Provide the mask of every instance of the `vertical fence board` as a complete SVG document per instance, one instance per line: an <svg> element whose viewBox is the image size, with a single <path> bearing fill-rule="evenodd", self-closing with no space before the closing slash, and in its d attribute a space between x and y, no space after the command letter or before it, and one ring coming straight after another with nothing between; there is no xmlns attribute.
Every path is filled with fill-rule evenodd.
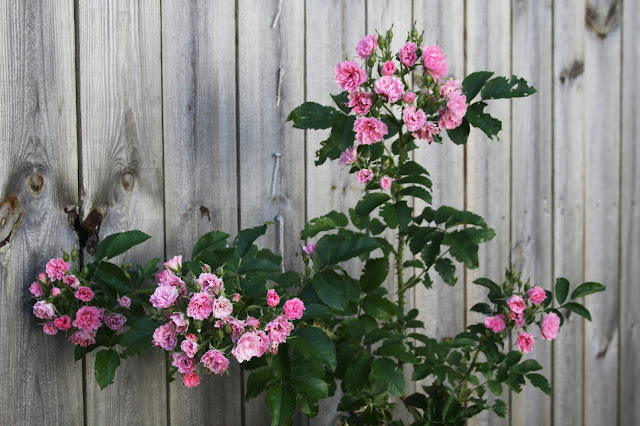
<svg viewBox="0 0 640 426"><path fill-rule="evenodd" d="M586 148L585 171L585 280L601 282L607 286L607 292L587 299L586 304L596 321L585 323L584 420L586 425L616 424L618 417L617 399L618 395L619 317L620 313L619 286L619 233L620 123L621 33L619 25L621 9L618 1L593 2L587 1L586 16L585 80L586 84L585 144Z"/></svg>
<svg viewBox="0 0 640 426"><path fill-rule="evenodd" d="M283 265L288 269L302 269L301 251L298 245L300 232L305 218L305 177L304 132L284 123L289 112L304 101L304 2L294 1L276 1L238 0L238 81L239 117L240 227L244 228L272 221L279 215L282 220L270 227L261 244L273 249L277 253L284 252ZM265 423L270 417L263 397L244 404L244 422L248 425ZM277 171L274 177L277 152L281 154ZM280 103L275 102L280 94Z"/></svg>
<svg viewBox="0 0 640 426"><path fill-rule="evenodd" d="M480 315L468 311L475 303L486 300L486 289L476 286L472 283L476 278L484 276L500 281L509 260L510 204L510 110L508 101L500 101L488 106L486 111L502 121L503 127L499 141L489 141L478 129L473 129L466 147L466 209L481 215L496 232L496 238L480 247L479 256L480 267L476 270L468 270L466 276L466 320L469 325L483 319ZM510 7L509 1L504 0L487 3L481 2L466 2L466 33L474 36L467 39L466 50L466 74L480 70L490 70L499 75L508 75L510 71L510 54L511 44ZM487 411L469 423L478 425L507 423L492 413Z"/></svg>
<svg viewBox="0 0 640 426"><path fill-rule="evenodd" d="M162 6L163 107L166 232L166 258L182 253L188 258L197 239L208 231L221 230L233 235L237 230L236 143L235 30L235 7L233 2L223 2L217 7L206 1L188 2L164 0ZM210 425L241 424L241 371L238 363L231 360L230 374L223 377L212 375L203 377L201 385L194 389L185 388L178 376L169 388L170 420L171 424Z"/></svg>
<svg viewBox="0 0 640 426"><path fill-rule="evenodd" d="M0 326L0 368L1 372L0 424L82 424L82 363L73 363L73 348L63 333L54 337L44 335L40 322L32 314L33 301L26 289L51 257L60 257L60 247L67 249L78 242L66 222L64 206L77 201L77 157L73 30L73 1L44 1L4 2L0 4L0 166Z"/></svg>
<svg viewBox="0 0 640 426"><path fill-rule="evenodd" d="M640 102L638 98L640 91L640 5L636 2L628 1L623 3L623 22L622 83L623 87L622 98L622 168L621 207L621 286L619 294L621 299L621 338L619 409L621 425L634 424L640 417L640 385L638 381L640 374L640 365L637 360L640 349L640 315L637 308L640 303L640 287L638 286L640 250L640 127L637 120L640 115Z"/></svg>
<svg viewBox="0 0 640 426"><path fill-rule="evenodd" d="M159 1L133 2L115 1L83 1L78 3L80 82L82 138L82 176L85 196L84 214L93 208L101 208L107 212L100 231L102 236L130 229L139 229L153 236L153 239L134 249L126 258L135 261L144 262L152 257L164 258L163 207L161 69L160 9ZM145 359L127 359L118 370L114 384L101 392L94 379L93 368L94 355L87 357L87 420L89 424L163 424L167 422L166 413L165 353L153 348Z"/></svg>

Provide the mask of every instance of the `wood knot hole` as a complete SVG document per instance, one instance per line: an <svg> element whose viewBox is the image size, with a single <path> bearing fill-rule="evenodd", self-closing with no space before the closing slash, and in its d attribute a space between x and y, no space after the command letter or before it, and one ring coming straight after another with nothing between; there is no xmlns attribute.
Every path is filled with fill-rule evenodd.
<svg viewBox="0 0 640 426"><path fill-rule="evenodd" d="M199 209L200 211L201 217L207 217L208 221L212 221L211 220L210 210L208 208L203 205L201 205Z"/></svg>
<svg viewBox="0 0 640 426"><path fill-rule="evenodd" d="M30 175L28 181L28 185L30 189L34 195L38 195L42 190L44 186L44 179L42 175L38 173L33 173L35 174Z"/></svg>
<svg viewBox="0 0 640 426"><path fill-rule="evenodd" d="M131 172L127 171L128 172L123 173L121 178L121 182L122 188L126 191L130 192L134 189L135 183L135 178L133 174Z"/></svg>

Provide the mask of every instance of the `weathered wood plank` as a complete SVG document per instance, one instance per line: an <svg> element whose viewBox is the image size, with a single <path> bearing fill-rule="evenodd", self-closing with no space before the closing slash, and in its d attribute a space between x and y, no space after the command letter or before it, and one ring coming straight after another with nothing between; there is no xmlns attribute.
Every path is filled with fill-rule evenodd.
<svg viewBox="0 0 640 426"><path fill-rule="evenodd" d="M479 269L466 271L466 323L471 324L482 320L482 316L468 311L475 303L486 300L486 290L473 284L476 278L485 276L498 281L502 279L505 267L509 262L510 239L510 149L511 141L510 110L508 102L502 101L488 106L487 111L493 116L501 120L503 125L499 141L489 141L478 129L473 129L466 147L466 191L465 195L466 209L481 215L496 232L496 237L481 247L479 255ZM466 74L481 70L490 70L499 75L508 75L510 71L511 29L510 22L511 14L510 1L503 0L490 2L466 2L466 33L474 36L467 38L466 49ZM485 412L469 423L473 425L490 425L506 424L505 420L501 419L491 412Z"/></svg>
<svg viewBox="0 0 640 426"><path fill-rule="evenodd" d="M584 127L577 124L585 122L585 108L584 53L584 21L582 16L574 11L584 9L584 2L577 1L572 4L564 2L554 2L554 32L553 51L554 59L553 82L553 149L554 153L553 172L554 187L553 202L553 251L554 255L553 270L555 277L565 277L573 284L583 282L584 250L584 182L585 165L584 160ZM553 425L583 425L583 366L584 320L576 315L569 315L558 339L553 342Z"/></svg>
<svg viewBox="0 0 640 426"><path fill-rule="evenodd" d="M188 2L164 0L162 4L163 107L166 233L166 259L178 254L189 256L198 237L210 231L221 230L233 235L237 230L237 207L236 166L235 5L231 2L223 2L217 5L207 1ZM169 386L170 420L171 424L208 425L222 425L241 424L241 371L238 363L231 361L230 375L222 377L211 375L204 376L200 386L194 389L185 388L179 379Z"/></svg>
<svg viewBox="0 0 640 426"><path fill-rule="evenodd" d="M640 366L638 362L638 353L640 353L640 315L637 308L640 304L640 290L637 279L640 275L640 266L637 261L640 257L640 127L637 120L640 115L640 101L637 96L640 91L640 6L637 2L623 2L622 67L622 115L621 214L621 284L620 293L621 301L620 374L619 409L621 425L632 424L640 419L640 385L637 379L640 375Z"/></svg>
<svg viewBox="0 0 640 426"><path fill-rule="evenodd" d="M0 396L0 424L10 425L45 424L83 424L82 365L73 361L73 347L62 333L55 337L45 335L39 322L32 314L33 301L27 291L28 287L50 258L60 256L60 246L69 249L78 242L66 222L65 205L76 203L78 192L74 57L73 1L35 1L13 2L1 1L0 9L0 189L0 331L2 342L0 346L0 386L3 390Z"/></svg>
<svg viewBox="0 0 640 426"><path fill-rule="evenodd" d="M304 57L304 2L292 1L277 1L239 0L238 8L238 77L240 208L240 227L244 228L272 221L278 216L281 220L269 229L261 244L279 253L284 252L284 264L287 269L302 269L301 251L298 244L300 231L305 219L305 158L304 133L284 122L289 112L304 101L304 78L305 72ZM246 425L264 424L270 416L263 397L244 404L243 418Z"/></svg>
<svg viewBox="0 0 640 426"><path fill-rule="evenodd" d="M121 0L78 2L79 77L80 81L82 153L81 165L83 188L85 196L84 213L94 208L103 208L107 213L100 232L102 236L130 229L139 229L153 236L152 240L133 250L127 257L134 261L145 261L152 257L164 258L163 175L160 8L160 1L132 2ZM86 415L88 424L165 424L167 420L167 398L165 376L165 353L153 348L144 360L130 359L123 363L116 375L115 383L103 391L99 390L93 376L93 356L87 358L87 388Z"/></svg>
<svg viewBox="0 0 640 426"><path fill-rule="evenodd" d="M585 323L585 337L584 424L589 425L617 424L618 415L619 319L620 311L618 262L619 258L620 156L620 127L621 31L619 25L614 25L621 20L620 2L615 1L586 1L585 50L585 94L586 104L584 141L586 146L585 171L585 280L601 282L607 286L607 292L587 299L586 305L595 321Z"/></svg>
<svg viewBox="0 0 640 426"><path fill-rule="evenodd" d="M511 186L511 260L515 268L521 271L524 278L548 290L552 290L552 127L548 125L552 120L552 5L550 0L512 2L512 73L525 79L539 91L533 97L515 100L512 105L512 144L511 161L512 165ZM511 392L511 425L551 424L551 398L540 390L529 385L520 393ZM541 339L534 327L531 331L536 340L536 346L530 356L540 362L544 369L544 375L551 378L552 370L552 345Z"/></svg>

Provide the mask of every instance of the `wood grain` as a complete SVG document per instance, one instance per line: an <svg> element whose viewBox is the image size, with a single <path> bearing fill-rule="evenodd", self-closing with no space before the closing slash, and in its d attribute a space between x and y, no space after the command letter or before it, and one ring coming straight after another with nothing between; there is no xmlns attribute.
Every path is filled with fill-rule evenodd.
<svg viewBox="0 0 640 426"><path fill-rule="evenodd" d="M99 207L108 212L101 229L102 236L131 229L138 229L153 236L152 240L133 249L126 258L143 263L154 257L164 258L163 169L160 12L160 1L131 2L122 0L84 1L78 3L79 76L81 115L82 155L81 166L85 213ZM88 424L167 424L165 368L165 352L155 348L149 351L146 359L127 359L119 369L113 385L100 392L93 376L93 356L87 357L87 391L86 410Z"/></svg>

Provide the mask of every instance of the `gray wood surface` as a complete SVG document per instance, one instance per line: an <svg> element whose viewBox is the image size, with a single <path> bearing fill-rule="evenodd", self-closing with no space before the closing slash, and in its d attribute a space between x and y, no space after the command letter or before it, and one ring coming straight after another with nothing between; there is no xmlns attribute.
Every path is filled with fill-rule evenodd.
<svg viewBox="0 0 640 426"><path fill-rule="evenodd" d="M27 288L51 257L61 257L60 246L68 247L77 242L74 234L66 223L64 205L75 203L78 195L75 93L73 1L37 1L13 2L1 1L0 6L0 144L0 333L2 341L0 345L0 425L50 424L82 424L83 403L82 384L82 362L74 363L73 347L62 333L53 337L43 334L42 323L32 315L33 300Z"/></svg>

